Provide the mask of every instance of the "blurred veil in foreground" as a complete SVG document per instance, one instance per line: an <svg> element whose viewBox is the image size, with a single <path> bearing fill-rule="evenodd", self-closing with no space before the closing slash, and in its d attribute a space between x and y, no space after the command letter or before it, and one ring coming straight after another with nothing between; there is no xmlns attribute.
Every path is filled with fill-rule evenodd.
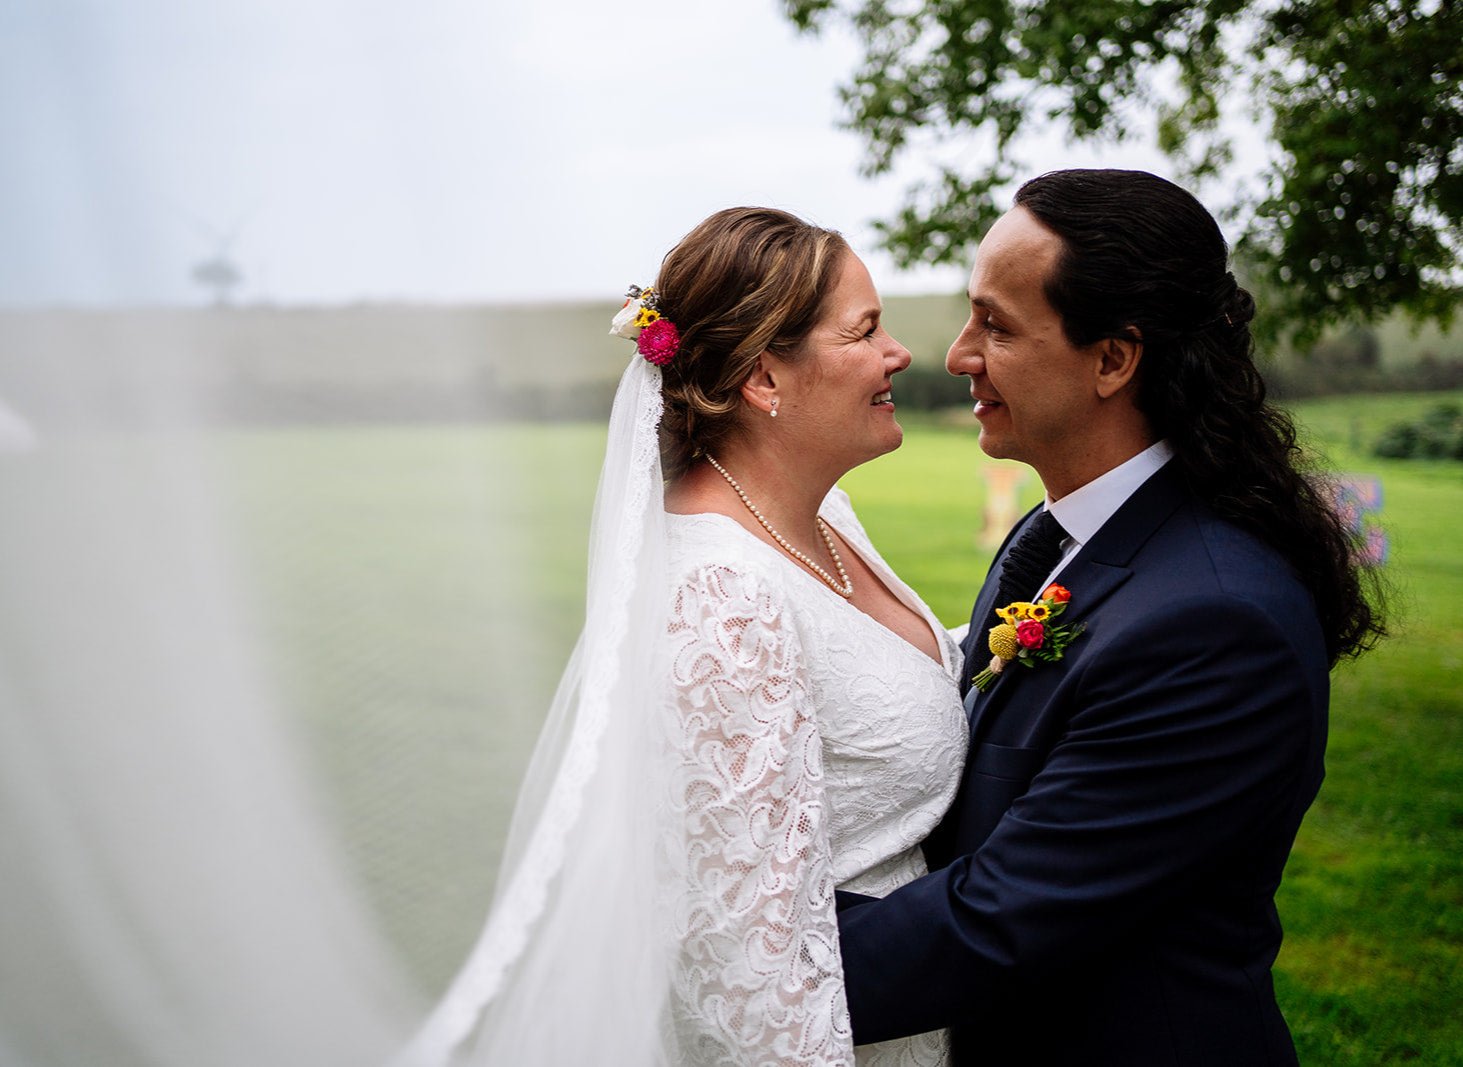
<svg viewBox="0 0 1463 1067"><path fill-rule="evenodd" d="M64 326L53 337L7 315L0 385L13 425L0 466L6 520L0 526L0 792L0 852L5 872L0 910L0 1059L23 1064L369 1063L404 1003L391 966L344 861L342 844L320 807L317 786L272 655L268 605L261 603L260 561L250 559L243 535L248 508L230 507L229 431L209 419L207 391L187 379L187 366L212 354L185 339L145 355L68 348Z"/></svg>
<svg viewBox="0 0 1463 1067"><path fill-rule="evenodd" d="M0 292L0 970L0 1065L31 1067L321 1067L383 1063L405 1041L466 954L487 907L509 804L557 673L570 649L583 565L572 547L545 546L541 524L576 528L576 513L545 516L525 486L543 484L534 441L554 428L493 421L515 384L494 376L502 335L486 309L396 308L136 307L122 282L159 249L117 247L98 223L87 269L118 280L118 296L31 301ZM63 177L81 217L113 176L87 148L82 95L54 39L26 70L0 78L11 101L0 130L14 133L15 109L30 100L51 129L29 142L73 147ZM32 158L0 186L0 210L15 223L55 173ZM541 594L535 574L556 571L563 594Z"/></svg>

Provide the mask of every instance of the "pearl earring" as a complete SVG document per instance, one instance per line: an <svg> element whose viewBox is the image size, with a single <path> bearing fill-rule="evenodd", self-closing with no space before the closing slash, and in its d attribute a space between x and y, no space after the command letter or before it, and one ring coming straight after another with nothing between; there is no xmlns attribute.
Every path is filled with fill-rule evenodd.
<svg viewBox="0 0 1463 1067"><path fill-rule="evenodd" d="M775 418L777 417L777 401L773 400L770 412L770 417Z"/></svg>

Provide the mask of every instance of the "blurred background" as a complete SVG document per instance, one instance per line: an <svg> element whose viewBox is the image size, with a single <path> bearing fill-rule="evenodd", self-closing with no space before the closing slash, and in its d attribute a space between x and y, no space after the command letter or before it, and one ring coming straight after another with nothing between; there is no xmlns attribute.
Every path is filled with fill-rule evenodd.
<svg viewBox="0 0 1463 1067"><path fill-rule="evenodd" d="M1305 1063L1463 1062L1463 1028L1454 1020L1463 952L1463 579L1455 517L1463 508L1463 324L1456 319L1463 206L1463 26L1451 4L1314 2L1218 5L653 0L635 5L310 0L0 0L0 797L0 1064L348 1064L383 1060L453 973L484 919L516 785L582 618L583 550L610 398L630 348L606 333L627 285L651 281L662 255L705 214L736 203L779 206L847 234L885 296L887 325L916 358L894 387L907 444L845 482L882 551L950 626L963 622L989 561L996 477L974 442L965 390L941 365L965 317L964 287L974 244L1023 177L1065 166L1141 167L1181 181L1218 214L1264 313L1258 357L1321 469L1345 475L1345 501L1391 590L1395 637L1336 676L1328 781L1304 828L1279 899L1288 934L1276 981ZM1015 470L1020 502L1041 491Z"/></svg>

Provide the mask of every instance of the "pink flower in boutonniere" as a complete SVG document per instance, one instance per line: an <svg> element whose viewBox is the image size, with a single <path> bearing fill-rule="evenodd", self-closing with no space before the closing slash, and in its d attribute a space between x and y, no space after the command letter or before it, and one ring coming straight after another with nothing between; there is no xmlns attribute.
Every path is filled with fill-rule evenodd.
<svg viewBox="0 0 1463 1067"><path fill-rule="evenodd" d="M1018 642L1023 649L1040 649L1043 645L1045 638L1045 629L1041 621L1034 618L1027 618L1016 625L1017 638Z"/></svg>
<svg viewBox="0 0 1463 1067"><path fill-rule="evenodd" d="M1052 662L1062 659L1067 645L1085 629L1085 623L1072 628L1053 625L1050 621L1064 612L1071 598L1070 591L1054 583L1046 588L1037 602L1014 602L996 610L996 615L1004 621L988 631L988 647L993 655L989 665L972 679L976 688L984 692L1010 662L1014 661L1033 668L1038 662Z"/></svg>

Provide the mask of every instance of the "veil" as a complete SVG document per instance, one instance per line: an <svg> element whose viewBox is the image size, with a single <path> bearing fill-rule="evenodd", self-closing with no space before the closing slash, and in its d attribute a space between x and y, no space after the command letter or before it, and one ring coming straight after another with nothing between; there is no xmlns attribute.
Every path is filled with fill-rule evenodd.
<svg viewBox="0 0 1463 1067"><path fill-rule="evenodd" d="M28 1067L105 1063L128 1067L356 1065L384 1060L416 1011L419 997L405 980L357 886L271 672L262 666L257 592L244 576L219 470L231 464L195 373L210 355L182 335L145 353L121 353L113 330L91 338L85 315L35 312L0 316L0 390L8 427L0 444L0 589L0 945L0 1062Z"/></svg>
<svg viewBox="0 0 1463 1067"><path fill-rule="evenodd" d="M618 387L591 534L587 618L526 775L486 930L445 997L436 996L482 922L496 843L495 794L522 763L513 741L544 706L529 646L544 635L520 610L540 582L511 543L533 511L512 505L536 472L496 458L522 428L332 422L250 424L228 411L238 382L218 370L238 336L228 312L96 313L0 312L0 694L0 1063L8 1067L235 1067L323 1067L446 1062L460 1051L474 1062L657 1062L668 977L656 915L655 740L647 725L663 604L663 497L659 460L660 370L634 356ZM422 505L425 455L449 514Z"/></svg>
<svg viewBox="0 0 1463 1067"><path fill-rule="evenodd" d="M581 521L558 539L531 528L567 500L586 506L593 470L577 426L543 420L595 416L597 439L622 345L576 328L545 341L544 308L383 300L381 288L451 298L412 269L346 271L324 228L290 243L269 230L335 207L330 191L375 160L400 192L371 223L420 237L439 168L389 167L422 156L415 126L384 112L362 126L352 104L382 81L372 32L342 37L329 15L300 22L241 7L164 20L43 11L10 26L10 106L0 116L21 160L0 197L18 223L0 277L0 1048L3 1067L358 1067L389 1062L417 1035L473 1027L490 999L481 1044L490 1049L501 1004L466 973L433 1025L420 1029L481 925L493 888L507 806L578 621ZM646 532L607 517L596 524L590 619L556 703L568 710L545 731L498 885L523 926L496 964L514 992L548 984L538 931L589 932L627 961L645 957L633 922L606 932L597 920L644 884L643 841L598 839L614 803L643 795L637 740L607 709L631 707L647 674L626 651L641 644L661 518L654 434L657 372L638 359L622 388L637 450L600 489L602 515L632 501ZM353 214L345 254L371 268L397 246L367 238ZM254 154L261 142L287 153L304 144L310 166L275 173ZM450 77L433 86L443 103L473 108ZM566 926L557 917L588 898L607 906ZM430 39L457 17L406 24ZM636 990L621 968L595 992ZM312 151L339 133L362 151ZM620 1037L605 1009L590 1029ZM558 769L579 791L551 789ZM456 241L477 256L476 229Z"/></svg>
<svg viewBox="0 0 1463 1067"><path fill-rule="evenodd" d="M617 387L591 529L585 628L562 679L528 771L512 824L493 905L481 936L449 990L398 1062L403 1067L428 1067L449 1063L665 1063L674 1041L664 1013L670 986L669 943L658 914L667 903L657 872L664 840L656 819L658 791L664 783L653 712L662 700L655 661L666 629L665 524L658 432L661 413L660 370L636 354Z"/></svg>

